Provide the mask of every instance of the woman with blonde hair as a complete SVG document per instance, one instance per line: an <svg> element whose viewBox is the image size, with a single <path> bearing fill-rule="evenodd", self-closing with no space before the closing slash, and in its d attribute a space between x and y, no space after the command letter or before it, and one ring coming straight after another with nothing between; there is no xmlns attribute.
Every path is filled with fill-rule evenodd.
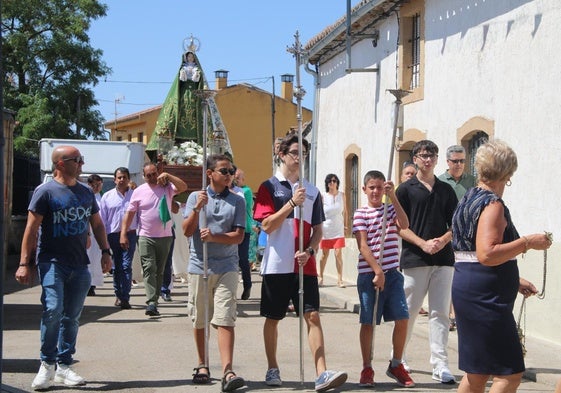
<svg viewBox="0 0 561 393"><path fill-rule="evenodd" d="M493 385L490 390L495 393L516 392L525 368L522 351L512 310L518 292L526 297L537 293L535 286L519 276L516 257L531 249L542 250L549 248L552 242L545 233L520 236L511 219L510 213L502 198L505 187L511 185L511 178L518 166L516 154L506 143L496 140L480 146L475 156L475 168L478 175L478 185L467 192L458 205L453 217L452 225L453 237L452 243L455 253L455 270L452 287L452 298L455 309L459 344L459 368L466 372L458 389L458 393L469 393L484 392L488 380L492 377Z"/></svg>

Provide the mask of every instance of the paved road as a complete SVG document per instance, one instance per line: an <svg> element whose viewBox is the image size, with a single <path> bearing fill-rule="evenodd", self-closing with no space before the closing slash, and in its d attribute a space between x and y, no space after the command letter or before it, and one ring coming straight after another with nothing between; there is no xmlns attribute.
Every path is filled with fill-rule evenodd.
<svg viewBox="0 0 561 393"><path fill-rule="evenodd" d="M217 349L215 332L211 332L210 357L212 384L203 386L191 384L192 369L196 364L191 325L186 313L187 285L176 282L172 302L160 305L161 317L150 319L143 314L144 288L133 288L131 302L133 310L120 310L113 306L114 299L109 277L104 287L97 289L97 297L88 297L82 318L75 369L88 380L88 385L76 390L57 385L50 391L79 392L89 391L164 392L220 392L220 365ZM376 331L375 357L376 385L373 390L357 387L361 364L358 337L358 315L349 311L326 295L322 304L322 322L326 339L327 364L329 368L345 370L349 373L349 380L339 391L384 391L405 390L413 392L429 392L456 391L457 386L439 384L431 379L426 331L427 318L421 316L409 352L409 363L414 369L413 377L418 386L411 389L400 388L385 375L390 351L391 324L382 324ZM315 374L308 346L304 345L305 373L305 384L300 383L299 361L298 318L291 316L282 321L280 326L278 355L284 384L279 388L270 388L263 384L266 366L261 335L263 320L259 315L259 283L255 282L251 300L240 301L234 365L235 371L246 379L247 386L239 390L259 392L312 391ZM13 282L13 272L8 271L5 286L4 338L2 392L16 392L29 391L31 382L38 368L38 356L39 340L38 327L40 315L39 287L23 288ZM553 386L524 380L519 392L553 392ZM451 369L456 375L461 376L457 368L457 353L450 349ZM321 290L326 294L330 291L355 291L355 288L340 289L333 286ZM456 347L456 336L452 333L450 344L452 348ZM254 273L254 280L259 281L259 276Z"/></svg>

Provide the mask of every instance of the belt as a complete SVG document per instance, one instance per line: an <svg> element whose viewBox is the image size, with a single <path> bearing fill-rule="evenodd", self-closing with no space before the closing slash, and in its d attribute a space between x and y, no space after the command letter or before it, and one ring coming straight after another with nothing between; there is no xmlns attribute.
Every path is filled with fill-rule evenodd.
<svg viewBox="0 0 561 393"><path fill-rule="evenodd" d="M478 258L477 260L476 252L470 251L455 251L454 254L456 263L479 263Z"/></svg>

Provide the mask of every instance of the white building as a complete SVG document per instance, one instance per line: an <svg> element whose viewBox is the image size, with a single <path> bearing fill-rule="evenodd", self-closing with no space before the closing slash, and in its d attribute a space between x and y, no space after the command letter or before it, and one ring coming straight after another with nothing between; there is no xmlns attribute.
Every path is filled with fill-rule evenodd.
<svg viewBox="0 0 561 393"><path fill-rule="evenodd" d="M361 190L363 173L372 168L388 174L395 98L387 89L404 89L412 92L404 98L397 123L398 135L391 179L399 179L402 163L410 159L410 149L417 140L429 139L438 144L441 153L436 175L446 170L445 150L451 144L462 144L468 152L466 170L473 171L472 160L476 148L489 137L502 139L512 146L518 156L519 167L503 196L521 235L547 230L554 233L554 244L548 253L546 298L542 300L533 297L527 301L526 334L561 344L558 326L561 319L561 288L554 279L561 276L559 239L561 235L561 223L556 201L561 194L561 186L554 171L561 156L561 101L556 95L561 78L561 41L558 36L561 17L561 2L554 0L362 0L351 12L351 45L347 45L347 25L344 7L341 19L306 43L308 68L317 70L317 82L312 159L316 166L316 183L322 188L325 174L336 173L342 179L341 189L346 193L349 215L356 207L366 203ZM543 252L531 251L519 263L521 276L531 280L541 292L544 271ZM345 254L345 278L351 282L356 280L356 243L349 237ZM374 73L363 69L378 69Z"/></svg>

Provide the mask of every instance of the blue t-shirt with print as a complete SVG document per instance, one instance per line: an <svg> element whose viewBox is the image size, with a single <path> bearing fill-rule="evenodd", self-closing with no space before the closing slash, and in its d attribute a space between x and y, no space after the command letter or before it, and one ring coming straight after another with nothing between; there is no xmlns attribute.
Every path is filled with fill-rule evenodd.
<svg viewBox="0 0 561 393"><path fill-rule="evenodd" d="M86 250L86 243L88 235L90 217L99 210L93 191L88 187L78 182L72 186L68 186L53 180L38 187L33 194L28 210L37 213L43 217L41 225L38 246L38 262L51 262L74 266L86 266L89 262Z"/></svg>

